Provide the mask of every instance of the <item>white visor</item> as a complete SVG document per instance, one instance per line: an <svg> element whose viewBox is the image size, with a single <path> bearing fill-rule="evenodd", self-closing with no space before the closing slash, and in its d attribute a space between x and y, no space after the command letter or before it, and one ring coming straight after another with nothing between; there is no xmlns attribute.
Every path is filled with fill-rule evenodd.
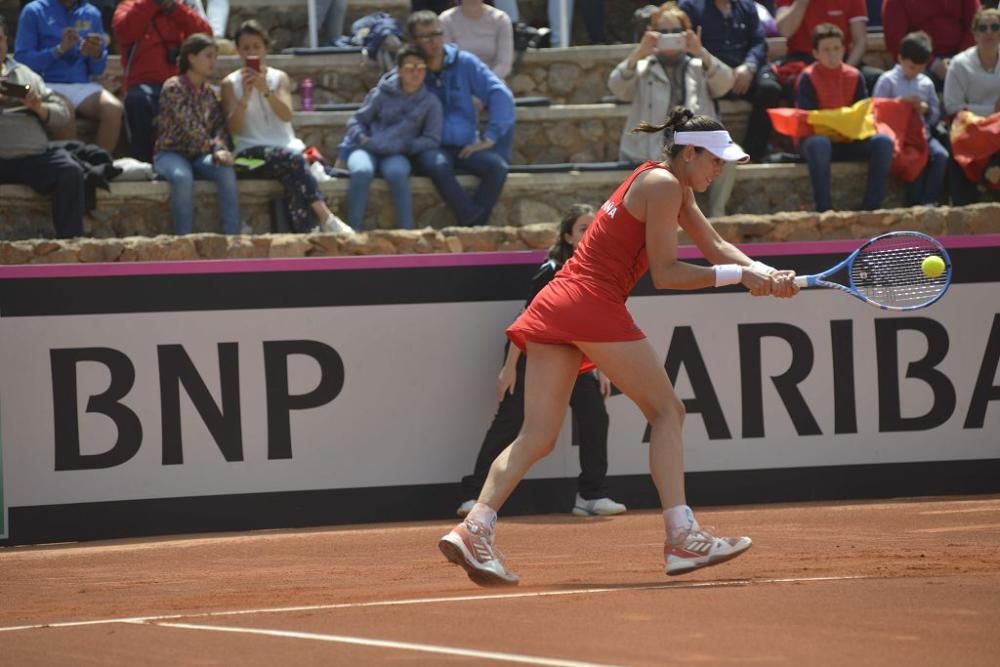
<svg viewBox="0 0 1000 667"><path fill-rule="evenodd" d="M725 161L740 162L748 161L749 157L738 144L733 141L729 133L723 129L718 131L687 131L677 132L673 138L673 143L679 145L689 145L704 148Z"/></svg>

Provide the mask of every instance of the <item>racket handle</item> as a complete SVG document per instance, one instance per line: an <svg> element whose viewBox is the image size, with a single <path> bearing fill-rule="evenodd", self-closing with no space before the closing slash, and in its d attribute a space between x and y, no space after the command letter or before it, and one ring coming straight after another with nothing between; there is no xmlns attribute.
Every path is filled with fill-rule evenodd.
<svg viewBox="0 0 1000 667"><path fill-rule="evenodd" d="M804 287L808 287L814 284L815 277L811 276L795 276L794 283L800 288ZM810 280L812 277L812 281Z"/></svg>

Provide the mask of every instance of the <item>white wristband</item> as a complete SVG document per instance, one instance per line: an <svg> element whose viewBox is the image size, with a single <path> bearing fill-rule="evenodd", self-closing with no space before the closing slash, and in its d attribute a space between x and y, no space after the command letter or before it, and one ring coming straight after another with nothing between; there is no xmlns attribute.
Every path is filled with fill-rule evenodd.
<svg viewBox="0 0 1000 667"><path fill-rule="evenodd" d="M769 276L774 274L778 271L775 268L756 260L754 260L749 267L751 270L761 272Z"/></svg>
<svg viewBox="0 0 1000 667"><path fill-rule="evenodd" d="M741 283L742 278L742 266L735 264L727 264L723 265L716 265L713 267L715 272L715 288Z"/></svg>

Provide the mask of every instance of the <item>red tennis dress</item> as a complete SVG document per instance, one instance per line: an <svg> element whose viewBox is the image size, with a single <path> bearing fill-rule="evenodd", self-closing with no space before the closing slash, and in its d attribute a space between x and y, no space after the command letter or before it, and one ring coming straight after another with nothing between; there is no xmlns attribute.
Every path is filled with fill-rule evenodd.
<svg viewBox="0 0 1000 667"><path fill-rule="evenodd" d="M645 224L634 217L623 205L623 199L637 176L658 166L659 162L649 161L637 168L602 206L572 256L506 331L508 338L524 352L527 341L551 344L571 344L575 341L592 342L619 342L645 339L645 335L635 323L625 306L625 302L636 283L648 269L645 241ZM585 359L580 372L595 368L589 360Z"/></svg>

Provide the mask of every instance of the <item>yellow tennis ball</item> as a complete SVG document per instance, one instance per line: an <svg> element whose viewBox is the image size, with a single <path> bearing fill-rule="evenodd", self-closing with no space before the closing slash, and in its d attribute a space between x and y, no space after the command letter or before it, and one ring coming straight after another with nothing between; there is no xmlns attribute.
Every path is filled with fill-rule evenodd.
<svg viewBox="0 0 1000 667"><path fill-rule="evenodd" d="M936 278L940 276L944 273L946 266L942 258L936 255L930 255L923 260L921 266L924 275L929 278Z"/></svg>

